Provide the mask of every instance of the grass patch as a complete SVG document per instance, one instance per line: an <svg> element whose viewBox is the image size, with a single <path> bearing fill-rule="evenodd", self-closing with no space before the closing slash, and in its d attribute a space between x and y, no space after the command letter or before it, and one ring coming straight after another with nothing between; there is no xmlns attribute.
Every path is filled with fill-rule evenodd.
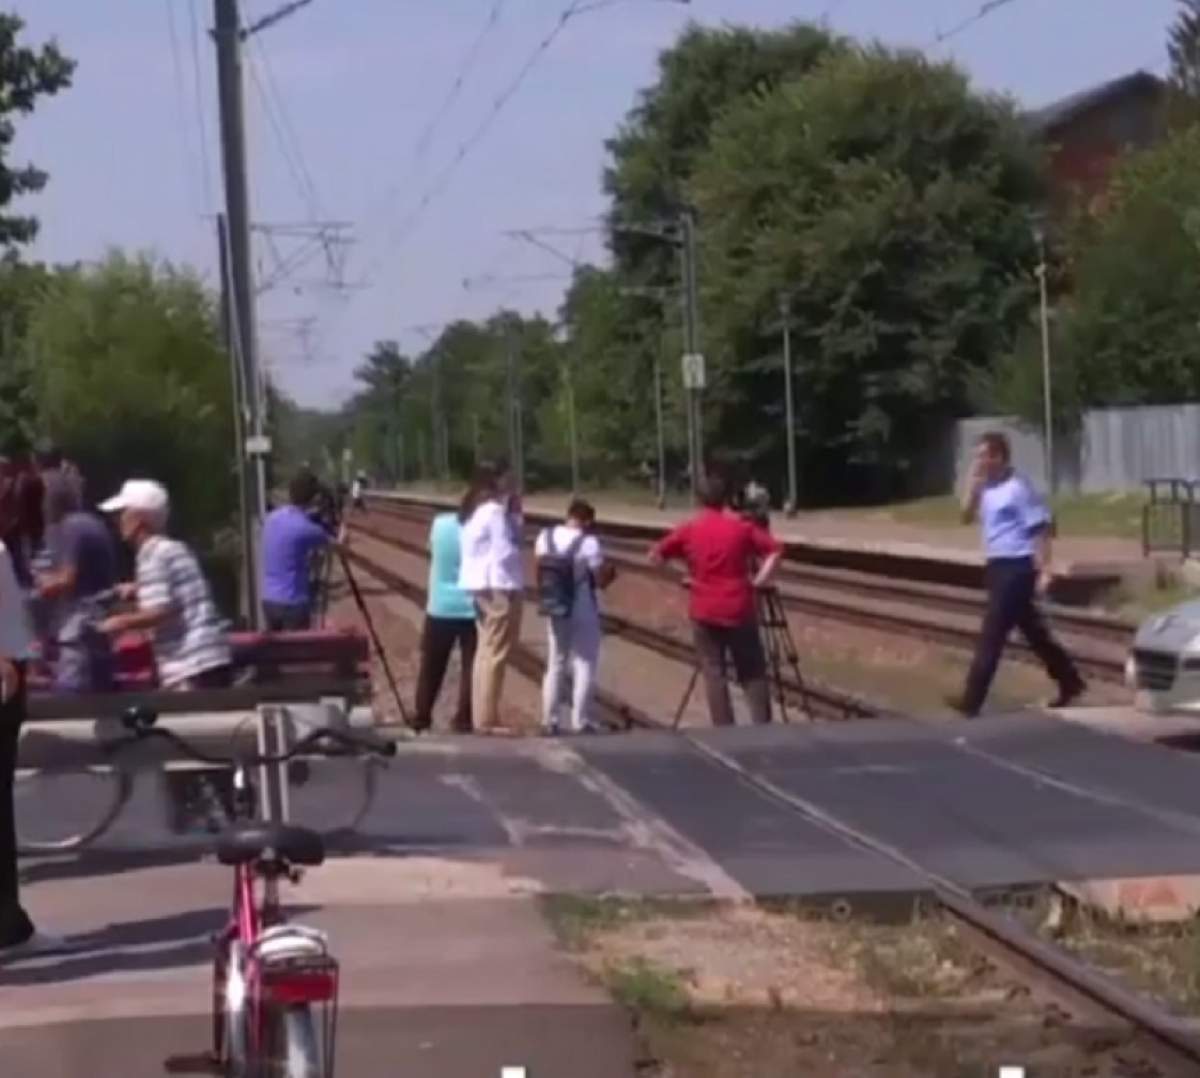
<svg viewBox="0 0 1200 1078"><path fill-rule="evenodd" d="M637 899L558 894L541 896L541 910L561 947L571 951L583 951L599 935L619 929L623 926L660 917L676 919L701 916L711 910L712 902L702 900Z"/></svg>
<svg viewBox="0 0 1200 1078"><path fill-rule="evenodd" d="M631 1010L661 1019L676 1019L687 1016L690 1012L691 1001L681 975L642 958L635 958L625 962L606 966L604 978L605 984L615 1000Z"/></svg>
<svg viewBox="0 0 1200 1078"><path fill-rule="evenodd" d="M1187 1015L1200 1017L1200 921L1195 920L1173 924L1138 924L1106 917L1082 907L1072 906L1065 926L1055 934L1056 942L1111 976Z"/></svg>
<svg viewBox="0 0 1200 1078"><path fill-rule="evenodd" d="M1062 495L1052 500L1058 537L1141 539L1141 511L1146 499L1140 492L1111 492L1094 494ZM897 523L917 527L948 528L961 526L959 502L956 496L946 495L860 510L844 510L849 515L861 513L884 514Z"/></svg>
<svg viewBox="0 0 1200 1078"><path fill-rule="evenodd" d="M933 913L917 914L904 928L868 923L836 926L836 932L828 938L837 940L837 957L851 964L869 985L888 998L930 1001L960 999L994 972L992 964L967 942L952 921Z"/></svg>

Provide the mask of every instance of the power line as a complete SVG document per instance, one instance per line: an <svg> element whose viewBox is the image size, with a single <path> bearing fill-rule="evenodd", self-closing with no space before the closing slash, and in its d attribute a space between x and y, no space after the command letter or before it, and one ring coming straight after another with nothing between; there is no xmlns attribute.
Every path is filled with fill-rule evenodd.
<svg viewBox="0 0 1200 1078"><path fill-rule="evenodd" d="M551 30L540 40L512 79L496 98L480 124L459 146L456 152L418 201L388 238L389 251L377 258L367 273L368 278L408 238L428 208L447 187L451 179L466 158L483 140L505 108L515 96L540 61L552 47L572 20L586 7L584 0L572 0L559 15Z"/></svg>
<svg viewBox="0 0 1200 1078"><path fill-rule="evenodd" d="M255 50L248 55L251 75L276 141L295 182L302 200L307 203L311 218L318 219L324 216L320 199L299 138L293 125L283 96L275 79L266 49L258 38L250 38Z"/></svg>
<svg viewBox="0 0 1200 1078"><path fill-rule="evenodd" d="M507 0L494 0L483 26L474 39L460 64L459 70L449 90L438 109L430 119L417 141L414 156L419 160L427 150L436 128L457 101L487 39L498 25Z"/></svg>
<svg viewBox="0 0 1200 1078"><path fill-rule="evenodd" d="M189 27L193 69L193 80L199 131L202 183L205 207L212 207L215 201L213 188L212 169L208 145L208 123L205 102L201 55L201 34L200 21L196 9L196 0L188 0Z"/></svg>
<svg viewBox="0 0 1200 1078"><path fill-rule="evenodd" d="M997 11L1014 3L1017 0L986 0L975 13L967 17L957 24L947 30L938 32L926 48L935 47L941 45L983 21Z"/></svg>
<svg viewBox="0 0 1200 1078"><path fill-rule="evenodd" d="M186 91L178 30L176 20L173 0L166 0L168 31L179 114L179 133L185 172L189 186L193 181L194 165L190 140L187 133L190 125L188 120L189 108Z"/></svg>

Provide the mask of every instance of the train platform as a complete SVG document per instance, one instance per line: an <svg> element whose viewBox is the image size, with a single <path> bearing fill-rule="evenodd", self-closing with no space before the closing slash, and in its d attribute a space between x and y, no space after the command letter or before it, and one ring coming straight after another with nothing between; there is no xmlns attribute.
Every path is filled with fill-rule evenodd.
<svg viewBox="0 0 1200 1078"><path fill-rule="evenodd" d="M341 1068L358 1076L500 1074L502 1065L525 1065L531 1074L634 1075L637 1051L626 1017L559 954L537 904L547 894L650 896L738 901L787 898L831 913L907 917L939 879L1000 901L1058 884L1078 890L1096 881L1157 879L1182 883L1200 878L1200 757L1034 712L955 724L883 719L854 723L814 724L548 739L428 737L406 744L383 776L372 809L354 836L331 840L332 858L289 895L296 915L330 931L344 965ZM69 934L72 952L0 967L0 1056L18 1072L66 1078L87 1074L158 1075L164 1057L205 1047L208 936L219 924L229 885L226 871L199 854L205 837L171 832L153 775L147 773L117 827L82 856L29 859L22 866L25 901L44 928ZM323 807L353 795L359 764L344 760L318 764L296 805L299 822L317 822Z"/></svg>
<svg viewBox="0 0 1200 1078"><path fill-rule="evenodd" d="M975 527L921 527L895 522L885 512L840 514L835 511L813 511L788 518L779 512L772 515L772 529L798 556L814 564L878 572L884 568L908 579L969 587L981 585L984 559ZM1124 579L1138 578L1153 570L1137 541L1123 539L1070 536L1055 540L1055 563L1062 580L1060 591L1065 601L1083 603ZM663 509L600 500L597 505L601 527L614 534L649 538L652 532L668 528L686 518L688 511L682 508ZM532 520L557 519L563 511L562 497L531 495L526 501L527 513ZM455 503L445 495L417 491L375 492L416 503L449 507Z"/></svg>

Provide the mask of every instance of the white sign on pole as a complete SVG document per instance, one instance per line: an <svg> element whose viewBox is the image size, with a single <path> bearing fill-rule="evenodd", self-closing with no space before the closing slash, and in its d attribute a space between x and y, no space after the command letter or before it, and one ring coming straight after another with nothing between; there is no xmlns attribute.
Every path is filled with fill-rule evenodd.
<svg viewBox="0 0 1200 1078"><path fill-rule="evenodd" d="M269 455L271 451L271 440L268 436L251 436L245 439L245 447L247 455L252 456L262 456Z"/></svg>
<svg viewBox="0 0 1200 1078"><path fill-rule="evenodd" d="M685 353L682 357L682 378L685 389L692 390L703 390L706 384L705 371L705 362L703 354L697 353Z"/></svg>

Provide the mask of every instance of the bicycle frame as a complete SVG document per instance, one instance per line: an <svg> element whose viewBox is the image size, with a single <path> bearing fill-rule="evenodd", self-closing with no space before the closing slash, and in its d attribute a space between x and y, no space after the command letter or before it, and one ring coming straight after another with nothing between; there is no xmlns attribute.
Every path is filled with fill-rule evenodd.
<svg viewBox="0 0 1200 1078"><path fill-rule="evenodd" d="M299 871L248 861L234 866L233 893L229 921L216 938L213 991L213 1058L227 1069L249 1060L261 1060L273 1050L272 1008L319 1005L332 1006L332 1020L325 1033L325 1076L332 1076L339 978L338 964L326 951L323 936L302 926L288 924L282 914L279 889L281 877L298 881ZM275 928L292 934L296 939L316 944L309 956L317 961L282 963L264 961L260 949ZM234 770L235 810L246 808L246 776L241 764ZM231 1032L229 1022L238 1022L240 1029ZM241 1078L240 1071L228 1072Z"/></svg>

